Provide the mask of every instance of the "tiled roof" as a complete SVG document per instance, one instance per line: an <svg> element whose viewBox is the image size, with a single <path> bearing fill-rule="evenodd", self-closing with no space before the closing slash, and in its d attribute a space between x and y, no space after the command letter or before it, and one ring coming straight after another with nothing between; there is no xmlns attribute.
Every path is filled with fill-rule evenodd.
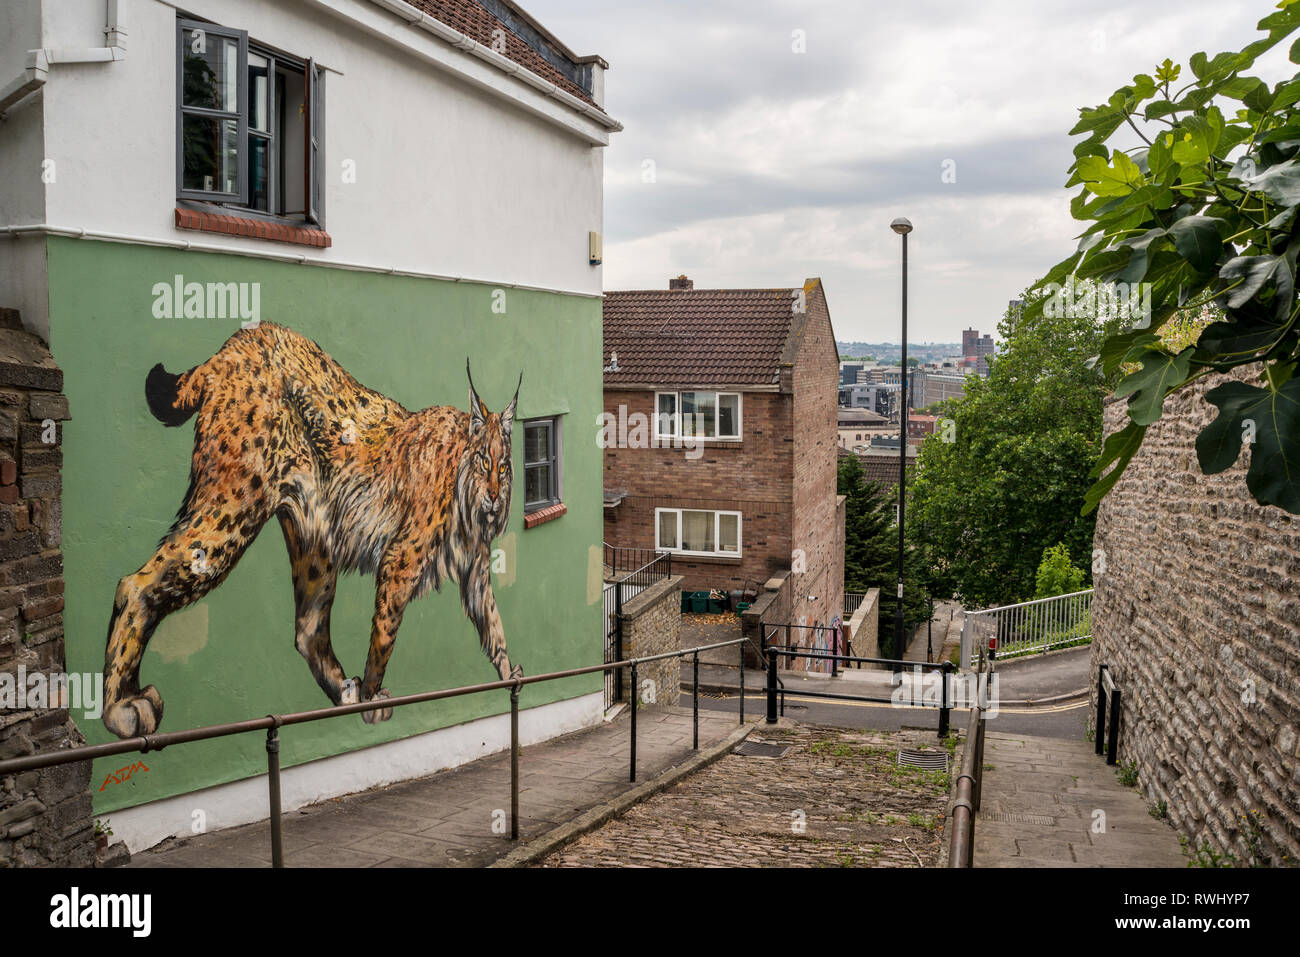
<svg viewBox="0 0 1300 957"><path fill-rule="evenodd" d="M492 47L495 31L502 31L506 42L505 56L537 75L555 84L567 92L594 106L596 105L590 94L566 76L480 3L475 0L404 0L408 4L486 46Z"/></svg>
<svg viewBox="0 0 1300 957"><path fill-rule="evenodd" d="M897 450L874 450L863 453L856 453L846 449L839 449L839 456L856 455L862 467L865 481L879 483L888 490L898 486L899 470L899 458ZM908 447L907 467L909 475L915 470L916 462L915 446Z"/></svg>
<svg viewBox="0 0 1300 957"><path fill-rule="evenodd" d="M791 329L795 288L773 289L717 289L609 291L604 296L605 386L641 384L687 385L779 385L779 368ZM617 354L617 371L612 370L613 354Z"/></svg>

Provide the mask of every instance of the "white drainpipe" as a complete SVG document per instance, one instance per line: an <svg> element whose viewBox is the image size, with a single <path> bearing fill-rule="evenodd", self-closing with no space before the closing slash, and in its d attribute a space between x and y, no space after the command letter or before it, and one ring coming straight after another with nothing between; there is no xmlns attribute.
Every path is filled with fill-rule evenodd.
<svg viewBox="0 0 1300 957"><path fill-rule="evenodd" d="M0 90L0 119L6 110L45 84L50 67L54 64L108 62L126 59L126 32L119 19L119 0L106 0L105 43L104 47L82 48L47 48L28 51L26 68L18 77Z"/></svg>

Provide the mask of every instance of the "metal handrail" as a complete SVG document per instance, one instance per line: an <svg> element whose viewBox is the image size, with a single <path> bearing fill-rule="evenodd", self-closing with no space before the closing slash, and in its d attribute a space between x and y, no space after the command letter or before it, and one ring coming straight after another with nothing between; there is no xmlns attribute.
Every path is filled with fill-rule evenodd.
<svg viewBox="0 0 1300 957"><path fill-rule="evenodd" d="M949 868L973 868L975 829L975 816L981 807L986 727L985 708L977 696L970 711L961 767L956 781L950 821L951 833L949 852ZM986 657L982 648L976 675L993 675L995 654L991 648Z"/></svg>
<svg viewBox="0 0 1300 957"><path fill-rule="evenodd" d="M1009 609L1023 607L1070 598L1092 593L1094 589L1089 588L1074 592L1042 598L983 609L968 610L964 613L968 616L981 615Z"/></svg>
<svg viewBox="0 0 1300 957"><path fill-rule="evenodd" d="M698 653L734 645L739 646L749 639L741 638L676 651L602 664L447 689L289 713L163 733L138 736L114 742L0 760L0 776L130 752L147 753L176 745L262 730L267 732L268 779L273 867L283 867L280 797L279 732L281 727L359 713L498 690L510 691L511 737L511 840L518 840L518 695L522 686L629 667L631 675L632 704L630 711L630 781L636 781L636 691L638 666L648 663L693 655L696 662L696 682L694 692L694 748L698 750ZM740 652L740 724L744 725L744 652Z"/></svg>

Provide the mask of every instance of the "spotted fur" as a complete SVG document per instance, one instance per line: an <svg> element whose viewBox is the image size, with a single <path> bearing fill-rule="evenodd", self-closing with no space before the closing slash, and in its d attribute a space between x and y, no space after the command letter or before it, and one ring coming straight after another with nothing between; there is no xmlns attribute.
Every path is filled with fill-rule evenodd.
<svg viewBox="0 0 1300 957"><path fill-rule="evenodd" d="M270 517L277 516L289 551L296 608L295 643L321 688L335 704L388 697L381 683L408 602L448 580L458 583L463 609L479 631L481 647L502 679L521 674L510 662L490 577L490 543L506 528L512 484L511 434L518 394L501 413L490 413L469 382L469 412L442 405L411 413L388 397L362 386L315 343L284 327L265 322L234 334L209 361L177 377L156 366L146 380L146 398L156 418L173 427L197 416L189 487L175 521L152 558L118 583L107 639L104 723L121 738L154 732L162 720L163 702L155 686L139 687L140 658L160 621L219 586ZM371 573L376 579L375 609L364 677L347 679L331 647L329 619L339 573ZM392 708L366 712L367 721L387 720Z"/></svg>

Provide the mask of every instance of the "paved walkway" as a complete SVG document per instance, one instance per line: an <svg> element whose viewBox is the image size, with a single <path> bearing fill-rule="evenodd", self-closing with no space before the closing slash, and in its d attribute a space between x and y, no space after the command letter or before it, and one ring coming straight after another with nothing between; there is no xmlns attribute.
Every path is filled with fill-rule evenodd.
<svg viewBox="0 0 1300 957"><path fill-rule="evenodd" d="M1183 867L1187 865L1177 835L1168 823L1152 816L1138 789L1122 785L1116 773L1086 740L1067 740L988 732L986 736L982 805L975 827L974 865L978 867Z"/></svg>
<svg viewBox="0 0 1300 957"><path fill-rule="evenodd" d="M515 848L509 837L509 751L431 776L324 802L284 815L283 834L286 867L486 866ZM629 782L629 720L626 711L617 720L522 749L520 760L520 844L534 839L596 805L611 800L635 786ZM270 867L270 824L263 822L163 844L133 856L131 867ZM638 712L638 783L642 783L693 757L691 710L655 707ZM700 750L723 740L739 727L735 715L700 711Z"/></svg>

